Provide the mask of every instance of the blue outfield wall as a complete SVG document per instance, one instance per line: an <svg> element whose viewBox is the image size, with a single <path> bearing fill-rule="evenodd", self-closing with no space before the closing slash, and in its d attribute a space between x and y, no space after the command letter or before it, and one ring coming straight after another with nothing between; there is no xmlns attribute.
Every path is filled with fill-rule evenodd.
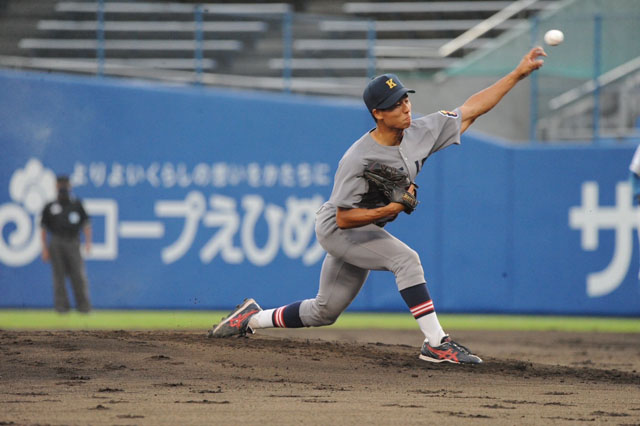
<svg viewBox="0 0 640 426"><path fill-rule="evenodd" d="M94 248L86 258L92 299L96 308L227 309L250 295L267 308L315 296L323 254L313 234L314 212L330 193L337 162L349 145L373 125L361 102L198 88L160 86L148 83L2 71L0 79L0 307L52 307L50 267L40 260L38 217L44 202L53 197L54 173L71 174L75 194L83 200L93 220ZM440 312L469 312L640 315L640 297L637 231L640 213L632 203L627 169L635 146L510 148L469 133L463 136L463 143L432 156L418 179L420 204L414 215L401 217L386 228L419 251L435 305ZM390 272L373 272L351 310L406 311Z"/></svg>

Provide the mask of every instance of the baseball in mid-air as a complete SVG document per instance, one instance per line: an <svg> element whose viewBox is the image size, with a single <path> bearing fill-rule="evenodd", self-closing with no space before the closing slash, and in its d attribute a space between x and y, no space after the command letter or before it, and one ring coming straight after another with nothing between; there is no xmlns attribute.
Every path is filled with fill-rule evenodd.
<svg viewBox="0 0 640 426"><path fill-rule="evenodd" d="M556 29L552 29L552 30L547 31L544 36L544 39L545 43L551 46L556 46L562 43L564 39L564 35L562 31Z"/></svg>

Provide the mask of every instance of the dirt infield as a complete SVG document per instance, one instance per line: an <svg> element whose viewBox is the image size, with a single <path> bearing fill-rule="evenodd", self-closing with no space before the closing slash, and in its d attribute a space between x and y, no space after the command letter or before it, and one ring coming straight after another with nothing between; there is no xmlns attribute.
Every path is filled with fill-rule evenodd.
<svg viewBox="0 0 640 426"><path fill-rule="evenodd" d="M0 331L0 425L63 424L125 425L186 424L418 424L467 424L506 425L535 424L584 424L640 425L640 334L611 334L508 332L458 332L451 335L484 357L485 363L479 366L435 365L417 360L421 332L391 331L348 331L328 329L263 331L248 338L206 339L203 331L183 332L151 331L69 331L62 332Z"/></svg>

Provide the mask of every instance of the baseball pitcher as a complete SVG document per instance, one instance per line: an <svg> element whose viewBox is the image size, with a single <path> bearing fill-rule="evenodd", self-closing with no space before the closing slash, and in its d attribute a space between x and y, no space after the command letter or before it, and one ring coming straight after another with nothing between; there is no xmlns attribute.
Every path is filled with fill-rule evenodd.
<svg viewBox="0 0 640 426"><path fill-rule="evenodd" d="M263 311L254 299L247 299L209 331L209 337L224 337L252 333L261 328L282 327L312 327L332 324L355 298L372 270L390 271L394 274L398 290L425 336L419 358L426 361L474 364L481 363L482 359L451 339L442 329L426 284L425 276L418 253L384 229L385 224L396 219L401 212L410 213L418 206L415 179L430 155L451 145L460 144L460 135L480 116L492 109L518 82L543 65L541 57L547 55L541 47L535 47L527 53L514 70L489 87L475 94L453 111L441 111L413 120L411 112L410 91L394 74L384 74L370 81L363 93L364 102L375 121L375 128L367 132L350 147L339 162L330 199L318 210L316 218L316 232L318 240L327 253L323 263L316 297Z"/></svg>

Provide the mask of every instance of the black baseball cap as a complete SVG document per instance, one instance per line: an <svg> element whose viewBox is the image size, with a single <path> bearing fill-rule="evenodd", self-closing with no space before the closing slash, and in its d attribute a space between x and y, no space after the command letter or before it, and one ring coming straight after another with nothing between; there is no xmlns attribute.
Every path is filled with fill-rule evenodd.
<svg viewBox="0 0 640 426"><path fill-rule="evenodd" d="M363 96L364 101L367 107L370 112L376 109L386 109L391 107L407 93L415 93L415 91L404 87L404 86L395 74L383 74L372 79L368 84L364 91Z"/></svg>

